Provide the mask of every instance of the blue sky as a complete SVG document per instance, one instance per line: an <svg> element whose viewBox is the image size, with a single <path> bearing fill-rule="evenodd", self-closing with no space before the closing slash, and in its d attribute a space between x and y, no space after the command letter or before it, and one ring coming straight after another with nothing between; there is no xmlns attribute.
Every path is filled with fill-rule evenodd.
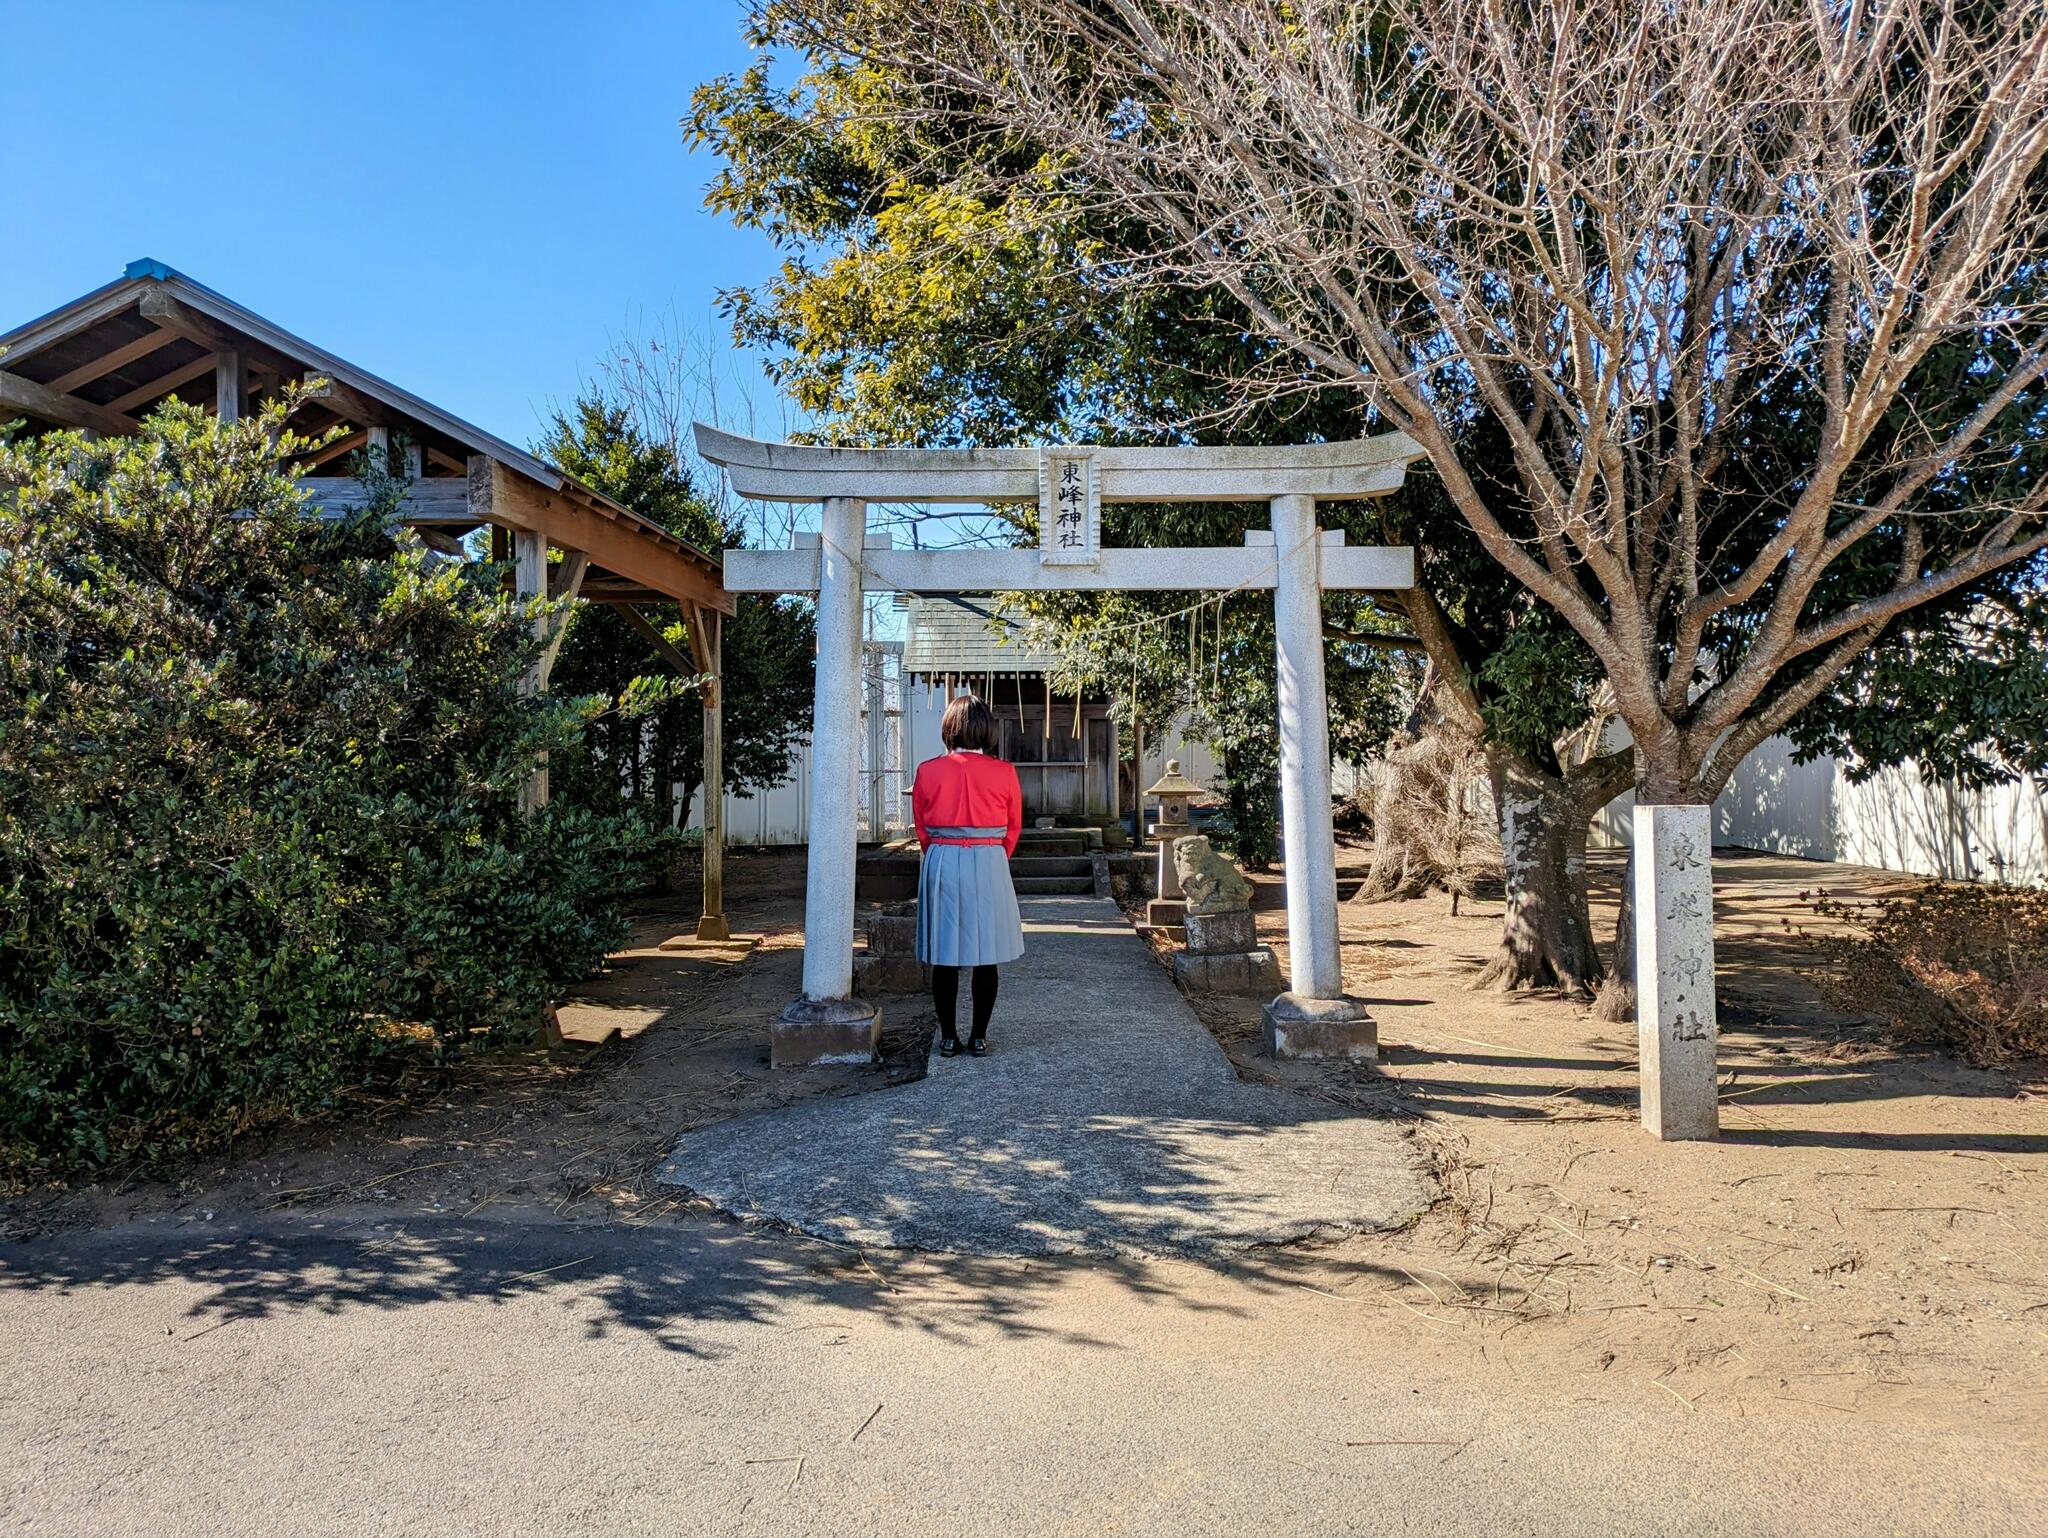
<svg viewBox="0 0 2048 1538"><path fill-rule="evenodd" d="M767 276L778 260L765 241L702 209L715 161L686 151L678 124L695 84L749 63L736 0L545 4L360 1L350 5L0 0L0 50L8 64L0 100L0 329L11 327L119 276L128 260L147 255L170 264L288 328L514 442L530 443L549 404L568 399L618 336L645 330L671 309L682 326L727 336L713 309L716 290ZM757 367L740 365L766 402Z"/></svg>

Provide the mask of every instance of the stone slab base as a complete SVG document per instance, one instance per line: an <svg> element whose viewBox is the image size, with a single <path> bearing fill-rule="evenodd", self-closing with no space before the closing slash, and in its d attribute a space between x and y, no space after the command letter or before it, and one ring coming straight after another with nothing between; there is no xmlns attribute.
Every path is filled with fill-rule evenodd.
<svg viewBox="0 0 2048 1538"><path fill-rule="evenodd" d="M1262 1012L1267 1054L1287 1058L1342 1058L1367 1061L1377 1060L1377 1025L1359 1002L1351 999L1315 999L1284 992L1273 999Z"/></svg>
<svg viewBox="0 0 2048 1538"><path fill-rule="evenodd" d="M914 912L909 914L877 914L866 918L865 929L870 953L878 956L905 957L914 956L918 921Z"/></svg>
<svg viewBox="0 0 2048 1538"><path fill-rule="evenodd" d="M658 949L664 952L694 953L721 960L740 960L761 942L762 936L758 934L733 934L721 940L708 940L695 935L676 935L659 943Z"/></svg>
<svg viewBox="0 0 2048 1538"><path fill-rule="evenodd" d="M812 1000L801 998L788 1005L770 1026L771 1065L777 1069L827 1064L868 1064L877 1057L881 1027L881 1013L875 1005L859 999Z"/></svg>
<svg viewBox="0 0 2048 1538"><path fill-rule="evenodd" d="M1259 949L1254 918L1249 909L1240 908L1210 913L1190 910L1184 918L1190 952L1221 955L1250 953Z"/></svg>
<svg viewBox="0 0 2048 1538"><path fill-rule="evenodd" d="M929 985L929 974L925 966L913 956L872 953L854 956L854 988L857 995L868 996L880 993L911 993L924 991Z"/></svg>
<svg viewBox="0 0 2048 1538"><path fill-rule="evenodd" d="M1238 953L1181 952L1172 959L1175 981L1190 991L1258 997L1269 997L1283 982L1273 951L1262 947Z"/></svg>
<svg viewBox="0 0 2048 1538"><path fill-rule="evenodd" d="M1148 925L1163 927L1171 926L1177 928L1182 925L1186 910L1185 902L1176 898L1156 898L1147 902L1146 921Z"/></svg>

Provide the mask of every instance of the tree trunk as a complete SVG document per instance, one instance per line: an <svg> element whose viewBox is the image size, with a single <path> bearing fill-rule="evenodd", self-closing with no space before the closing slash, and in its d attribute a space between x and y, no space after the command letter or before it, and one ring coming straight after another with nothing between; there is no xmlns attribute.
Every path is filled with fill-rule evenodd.
<svg viewBox="0 0 2048 1538"><path fill-rule="evenodd" d="M1591 810L1573 786L1506 752L1495 749L1489 756L1496 806L1499 812L1506 891L1502 940L1494 956L1472 986L1501 991L1552 988L1588 996L1604 975L1591 930L1585 883L1585 854Z"/></svg>
<svg viewBox="0 0 2048 1538"><path fill-rule="evenodd" d="M1633 1022L1636 1017L1635 958L1633 880L1635 851L1631 848L1624 868L1611 971L1601 987L1592 1012L1593 1018L1612 1023Z"/></svg>

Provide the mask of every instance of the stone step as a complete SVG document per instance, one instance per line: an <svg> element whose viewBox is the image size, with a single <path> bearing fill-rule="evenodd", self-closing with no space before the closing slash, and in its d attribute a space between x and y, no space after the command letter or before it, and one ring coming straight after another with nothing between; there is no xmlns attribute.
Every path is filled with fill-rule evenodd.
<svg viewBox="0 0 2048 1538"><path fill-rule="evenodd" d="M1093 895L1093 877L1067 876L1051 877L1013 877L1013 888L1018 896L1050 896L1057 895L1080 896Z"/></svg>
<svg viewBox="0 0 2048 1538"><path fill-rule="evenodd" d="M1080 834L1053 835L1043 834L1035 837L1027 831L1018 842L1018 854L1070 857L1084 855L1088 849L1086 837Z"/></svg>
<svg viewBox="0 0 2048 1538"><path fill-rule="evenodd" d="M1013 878L1050 877L1088 877L1092 879L1093 862L1082 856L1050 857L1027 853L1021 851L1009 860L1009 867Z"/></svg>

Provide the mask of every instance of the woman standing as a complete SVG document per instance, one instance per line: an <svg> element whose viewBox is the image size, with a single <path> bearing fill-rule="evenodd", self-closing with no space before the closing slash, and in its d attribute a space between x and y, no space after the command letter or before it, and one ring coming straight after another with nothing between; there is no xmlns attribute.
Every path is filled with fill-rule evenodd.
<svg viewBox="0 0 2048 1538"><path fill-rule="evenodd" d="M997 966L1018 959L1024 950L1021 921L1007 862L1021 835L1021 789L1014 767L999 758L1000 730L992 710L976 696L953 698L942 716L941 737L947 754L918 765L912 796L913 819L923 852L918 895L916 955L931 967L933 994L941 1029L940 1056L953 1057L961 1049L956 1024L960 968L972 968L972 1028L968 1048L975 1057L987 1056L987 1027L997 998Z"/></svg>

